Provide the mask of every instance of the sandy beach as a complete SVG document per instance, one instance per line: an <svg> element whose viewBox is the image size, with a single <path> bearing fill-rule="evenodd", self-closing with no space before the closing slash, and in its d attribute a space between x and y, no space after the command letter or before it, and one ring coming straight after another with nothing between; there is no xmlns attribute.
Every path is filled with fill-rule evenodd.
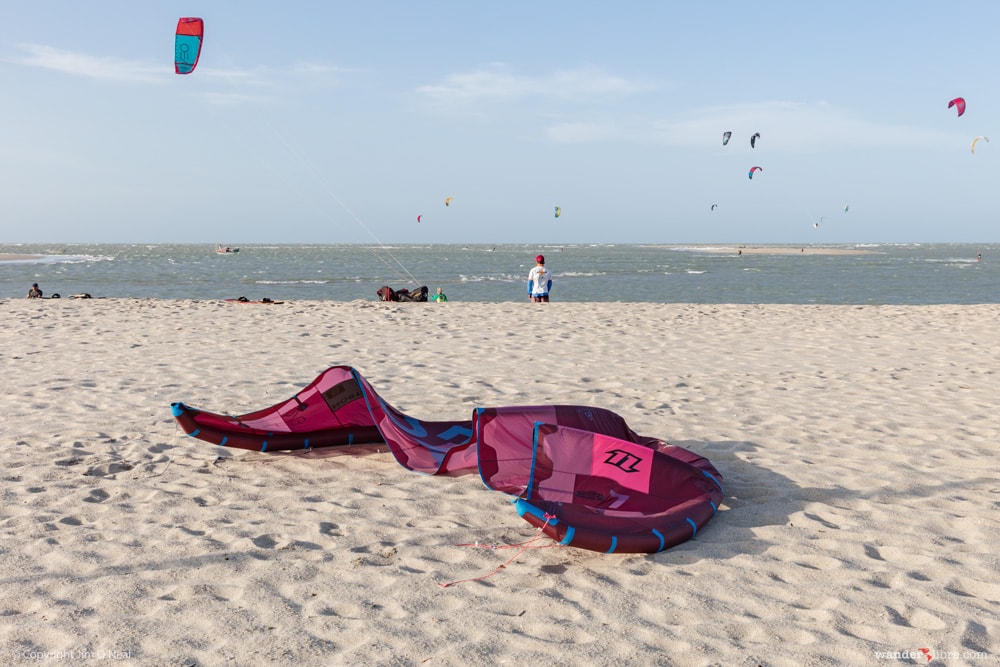
<svg viewBox="0 0 1000 667"><path fill-rule="evenodd" d="M2 431L6 454L0 511L0 659L7 665L814 665L991 664L1000 663L1000 410L1000 349L995 342L1000 306L786 306L589 303L424 304L294 301L278 305L247 305L210 301L103 299L2 300ZM518 544L535 534L502 494L488 491L477 476L431 477L406 471L381 447L292 454L251 453L215 447L183 435L170 414L174 400L217 412L242 413L283 401L335 363L355 366L387 402L422 419L469 419L475 407L568 402L612 409L640 434L658 437L708 457L725 478L726 496L719 513L694 539L655 555L608 555L570 548L530 549L490 579L443 588L438 584L487 575L513 553L465 546Z"/></svg>

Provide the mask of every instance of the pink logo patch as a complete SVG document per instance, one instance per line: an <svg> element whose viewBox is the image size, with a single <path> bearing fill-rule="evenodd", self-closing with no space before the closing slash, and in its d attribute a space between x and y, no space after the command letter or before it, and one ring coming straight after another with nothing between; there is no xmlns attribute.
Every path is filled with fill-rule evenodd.
<svg viewBox="0 0 1000 667"><path fill-rule="evenodd" d="M594 435L594 453L591 465L591 474L613 480L623 487L645 493L649 492L650 477L654 452L648 448L598 434Z"/></svg>

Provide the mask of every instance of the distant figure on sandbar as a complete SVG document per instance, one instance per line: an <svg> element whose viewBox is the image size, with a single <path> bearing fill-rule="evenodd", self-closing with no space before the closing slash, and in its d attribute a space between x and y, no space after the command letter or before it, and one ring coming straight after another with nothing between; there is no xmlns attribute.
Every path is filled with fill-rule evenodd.
<svg viewBox="0 0 1000 667"><path fill-rule="evenodd" d="M39 287L38 283L33 283L31 287L27 293L26 298L43 298L43 292Z"/></svg>

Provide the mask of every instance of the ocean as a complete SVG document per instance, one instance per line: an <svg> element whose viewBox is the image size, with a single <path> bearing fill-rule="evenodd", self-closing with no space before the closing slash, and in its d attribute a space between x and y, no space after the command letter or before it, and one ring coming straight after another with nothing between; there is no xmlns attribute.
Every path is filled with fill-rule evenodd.
<svg viewBox="0 0 1000 667"><path fill-rule="evenodd" d="M641 244L369 245L241 245L237 254L218 254L211 244L45 244L0 244L0 298L23 298L32 282L38 282L46 295L89 294L93 297L211 300L244 296L252 300L376 300L380 286L442 288L452 302L526 302L526 276L539 252L554 275L552 302L640 302L772 304L964 304L1000 302L1000 244L746 245L741 255L735 246L693 246Z"/></svg>

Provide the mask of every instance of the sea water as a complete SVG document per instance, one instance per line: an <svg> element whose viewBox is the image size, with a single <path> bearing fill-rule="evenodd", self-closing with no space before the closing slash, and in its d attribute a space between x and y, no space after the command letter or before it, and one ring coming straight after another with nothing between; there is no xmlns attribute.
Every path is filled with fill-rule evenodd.
<svg viewBox="0 0 1000 667"><path fill-rule="evenodd" d="M439 287L455 302L527 302L526 279L536 254L543 253L554 278L551 301L789 304L964 304L1000 302L1000 244L878 244L815 246L753 246L740 255L731 247L592 244L539 245L519 244L493 245L240 245L238 253L218 254L214 245L204 244L0 244L0 298L23 298L32 282L38 282L46 294L89 294L96 298L219 299L245 297L252 300L377 300L376 291L385 284L396 289L426 285L432 293ZM9 259L9 255L34 256L28 259Z"/></svg>

